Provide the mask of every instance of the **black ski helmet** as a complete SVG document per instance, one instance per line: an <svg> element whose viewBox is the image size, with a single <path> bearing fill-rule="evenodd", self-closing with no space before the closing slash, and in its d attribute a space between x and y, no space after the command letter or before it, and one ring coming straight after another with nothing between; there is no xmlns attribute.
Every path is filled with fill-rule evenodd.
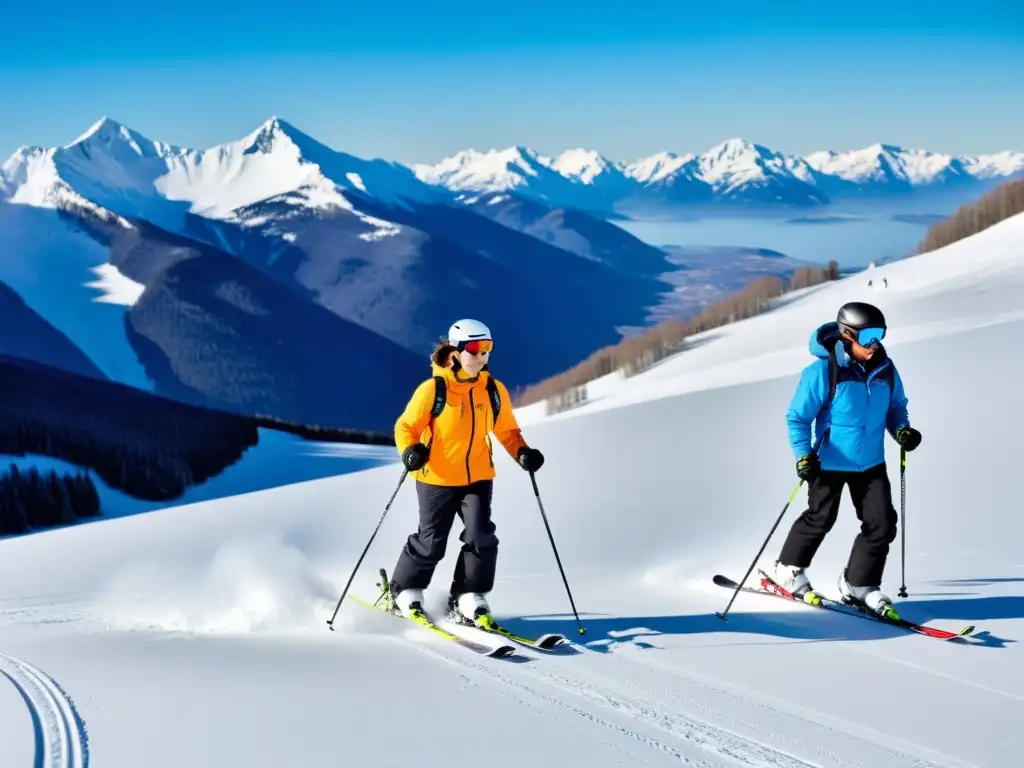
<svg viewBox="0 0 1024 768"><path fill-rule="evenodd" d="M862 302L850 302L841 307L837 315L837 323L841 331L845 330L858 331L864 328L873 327L886 328L886 321L882 311L873 305Z"/></svg>
<svg viewBox="0 0 1024 768"><path fill-rule="evenodd" d="M840 332L850 331L855 339L859 338L859 331L868 328L879 328L886 329L886 321L883 313L876 306L862 302L849 302L841 307L837 315L837 322Z"/></svg>

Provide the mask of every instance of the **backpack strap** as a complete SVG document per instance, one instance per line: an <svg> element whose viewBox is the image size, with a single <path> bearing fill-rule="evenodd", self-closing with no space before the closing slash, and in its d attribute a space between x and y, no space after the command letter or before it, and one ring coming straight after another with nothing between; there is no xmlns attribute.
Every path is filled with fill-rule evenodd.
<svg viewBox="0 0 1024 768"><path fill-rule="evenodd" d="M486 386L491 402L495 424L496 424L501 407L501 402L500 395L497 388L496 381L493 376L488 376Z"/></svg>
<svg viewBox="0 0 1024 768"><path fill-rule="evenodd" d="M430 418L428 424L431 431L431 436L427 446L428 450L432 447L434 436L433 424L435 419L441 414L446 404L446 383L443 377L439 376L434 376L435 392L433 401L430 412Z"/></svg>
<svg viewBox="0 0 1024 768"><path fill-rule="evenodd" d="M446 383L443 377L434 375L433 379L435 384L435 395L431 410L431 422L441 414L446 404Z"/></svg>
<svg viewBox="0 0 1024 768"><path fill-rule="evenodd" d="M830 406L834 398L837 386L839 365L835 353L834 346L829 348L828 361L828 392L817 414L816 419L819 429L821 420L825 412Z"/></svg>
<svg viewBox="0 0 1024 768"><path fill-rule="evenodd" d="M828 362L829 388L825 403L826 406L830 405L835 396L837 385L839 364L833 347L829 355Z"/></svg>

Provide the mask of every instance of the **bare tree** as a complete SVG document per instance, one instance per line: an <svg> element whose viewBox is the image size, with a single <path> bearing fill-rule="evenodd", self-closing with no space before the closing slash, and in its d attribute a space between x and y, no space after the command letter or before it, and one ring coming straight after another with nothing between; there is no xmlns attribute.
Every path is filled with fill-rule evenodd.
<svg viewBox="0 0 1024 768"><path fill-rule="evenodd" d="M1024 212L1024 180L1006 182L989 191L975 202L963 205L948 219L931 226L922 241L915 250L915 255L933 251L980 232L1007 218Z"/></svg>

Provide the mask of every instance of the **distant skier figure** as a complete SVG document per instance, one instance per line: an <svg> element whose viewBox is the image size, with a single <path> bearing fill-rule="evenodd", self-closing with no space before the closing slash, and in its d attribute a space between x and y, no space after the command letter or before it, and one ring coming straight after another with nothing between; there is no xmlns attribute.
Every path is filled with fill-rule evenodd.
<svg viewBox="0 0 1024 768"><path fill-rule="evenodd" d="M909 452L918 447L922 435L909 425L908 402L900 375L881 343L887 330L884 315L876 306L853 301L840 307L836 322L823 324L811 335L809 349L818 359L805 368L786 415L798 476L808 482L808 507L792 526L775 564L774 579L784 588L807 601L815 596L805 570L836 521L844 485L848 485L861 528L852 546L848 562L837 580L842 601L863 603L869 610L895 616L891 600L880 588L889 548L897 533L897 521L885 459L884 442L886 431ZM815 437L827 432L817 454L812 451L811 424L815 421ZM829 402L830 382L834 382L834 395Z"/></svg>
<svg viewBox="0 0 1024 768"><path fill-rule="evenodd" d="M527 445L514 416L510 396L504 385L490 374L488 363L493 341L489 329L480 321L466 319L455 322L431 356L433 377L419 384L395 426L396 445L406 470L416 474L419 515L418 530L407 538L389 583L394 607L409 618L422 609L423 594L445 552L447 542L456 514L463 520L462 545L455 568L447 602L450 616L465 623L493 624L485 595L492 590L495 577L498 541L491 515L493 480L496 475L489 433L493 432L505 449L525 471L537 471L544 462L543 454ZM434 377L440 377L444 385L440 391Z"/></svg>

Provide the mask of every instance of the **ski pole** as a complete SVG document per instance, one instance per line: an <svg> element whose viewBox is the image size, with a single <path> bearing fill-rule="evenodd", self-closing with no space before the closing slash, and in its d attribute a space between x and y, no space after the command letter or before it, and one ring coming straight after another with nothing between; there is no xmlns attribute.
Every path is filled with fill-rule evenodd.
<svg viewBox="0 0 1024 768"><path fill-rule="evenodd" d="M342 592L332 616L327 622L330 629L334 630L333 623L339 611L343 601L361 564L381 526L405 479L408 474L408 470L403 470L402 474L394 491L365 547L356 564Z"/></svg>
<svg viewBox="0 0 1024 768"><path fill-rule="evenodd" d="M906 460L906 448L901 446L901 466L900 470L901 482L901 511L900 515L901 527L901 586L897 596L904 598L908 596L906 589L905 568L906 552L905 529L905 482Z"/></svg>
<svg viewBox="0 0 1024 768"><path fill-rule="evenodd" d="M760 548L743 578L737 586L732 595L724 611L715 613L722 621L727 621L727 615L737 595L749 576L781 521L783 517L795 498L804 481L802 478L794 489Z"/></svg>
<svg viewBox="0 0 1024 768"><path fill-rule="evenodd" d="M743 578L736 587L724 611L715 614L724 621L727 621L727 615L736 597L752 571L786 512L794 500L804 482L802 477L788 499L754 559ZM830 430L826 428L811 452L817 454Z"/></svg>
<svg viewBox="0 0 1024 768"><path fill-rule="evenodd" d="M534 472L530 471L530 476L542 519L544 523L565 588L578 626L578 631L581 636L585 633L585 629L582 625L574 603L572 595L559 556L540 496Z"/></svg>

